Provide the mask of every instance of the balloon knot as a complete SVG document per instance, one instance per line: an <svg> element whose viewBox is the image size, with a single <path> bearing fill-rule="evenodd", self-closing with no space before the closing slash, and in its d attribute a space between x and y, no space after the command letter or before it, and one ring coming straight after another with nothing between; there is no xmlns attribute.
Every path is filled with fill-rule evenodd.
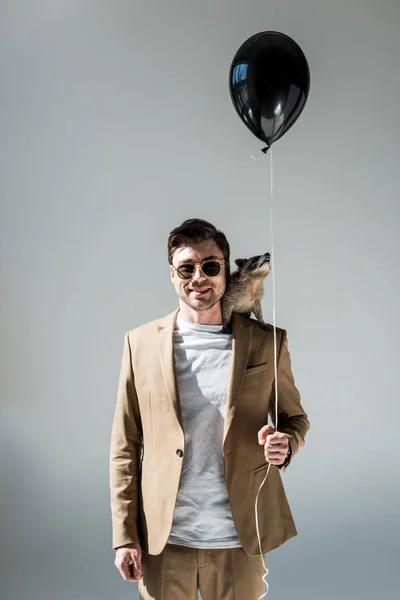
<svg viewBox="0 0 400 600"><path fill-rule="evenodd" d="M262 149L262 151L265 155L267 153L270 147L271 146L266 146L266 147Z"/></svg>

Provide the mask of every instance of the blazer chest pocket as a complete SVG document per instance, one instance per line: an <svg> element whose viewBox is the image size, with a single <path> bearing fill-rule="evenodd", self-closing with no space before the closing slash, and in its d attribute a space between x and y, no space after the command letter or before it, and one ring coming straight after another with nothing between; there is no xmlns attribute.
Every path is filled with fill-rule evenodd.
<svg viewBox="0 0 400 600"><path fill-rule="evenodd" d="M267 370L268 366L267 362L252 366L248 366L245 371L244 376L247 377L261 373Z"/></svg>

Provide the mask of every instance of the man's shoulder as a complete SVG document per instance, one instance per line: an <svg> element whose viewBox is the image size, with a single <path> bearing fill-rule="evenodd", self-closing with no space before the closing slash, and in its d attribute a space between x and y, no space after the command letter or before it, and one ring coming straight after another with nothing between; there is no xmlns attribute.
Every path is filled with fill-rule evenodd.
<svg viewBox="0 0 400 600"><path fill-rule="evenodd" d="M258 333L261 335L273 335L274 331L274 326L268 322L265 323L265 328L261 326L261 325L257 319L252 317L248 317L238 312L238 317L244 325L250 325L253 329L253 333ZM275 325L276 334L281 335L285 330L284 328Z"/></svg>
<svg viewBox="0 0 400 600"><path fill-rule="evenodd" d="M147 322L143 323L132 328L127 332L130 337L137 337L146 336L152 332L157 331L158 327L164 325L168 321L172 319L176 311L173 312L163 316Z"/></svg>

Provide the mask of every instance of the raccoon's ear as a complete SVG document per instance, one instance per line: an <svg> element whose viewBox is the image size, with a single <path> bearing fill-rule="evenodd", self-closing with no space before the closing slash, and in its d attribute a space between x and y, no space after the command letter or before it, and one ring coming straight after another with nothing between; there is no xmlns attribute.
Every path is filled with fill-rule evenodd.
<svg viewBox="0 0 400 600"><path fill-rule="evenodd" d="M244 266L243 265L247 262L247 259L241 259L239 258L234 260L235 264L240 268Z"/></svg>

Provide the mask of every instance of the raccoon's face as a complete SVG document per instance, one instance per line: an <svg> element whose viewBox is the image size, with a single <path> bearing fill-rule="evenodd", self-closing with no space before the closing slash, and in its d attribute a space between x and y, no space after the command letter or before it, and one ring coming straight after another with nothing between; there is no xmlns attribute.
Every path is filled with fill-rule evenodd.
<svg viewBox="0 0 400 600"><path fill-rule="evenodd" d="M270 253L266 253L264 254L251 257L248 259L236 259L235 262L240 272L252 274L254 276L265 276L269 273L270 269Z"/></svg>

